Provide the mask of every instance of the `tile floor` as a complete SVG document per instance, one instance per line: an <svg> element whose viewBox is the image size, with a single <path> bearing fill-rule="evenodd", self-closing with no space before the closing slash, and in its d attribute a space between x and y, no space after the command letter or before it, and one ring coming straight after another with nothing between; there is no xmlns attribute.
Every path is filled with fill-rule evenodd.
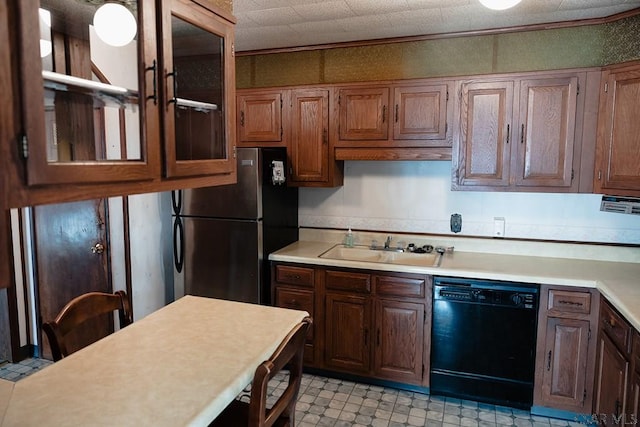
<svg viewBox="0 0 640 427"><path fill-rule="evenodd" d="M400 427L411 426L444 427L578 427L579 423L532 415L527 411L463 400L425 394L313 375L305 374L303 378L296 409L296 427L324 426L339 427L353 426L358 427ZM0 365L0 378L16 381L33 373L53 362L39 359L28 359L19 363ZM278 374L269 385L276 397L279 390L285 388L286 374Z"/></svg>

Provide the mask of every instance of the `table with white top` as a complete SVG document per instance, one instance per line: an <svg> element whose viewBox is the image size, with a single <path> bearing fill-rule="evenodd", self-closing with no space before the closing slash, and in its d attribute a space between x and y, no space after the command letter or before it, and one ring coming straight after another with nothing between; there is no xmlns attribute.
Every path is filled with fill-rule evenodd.
<svg viewBox="0 0 640 427"><path fill-rule="evenodd" d="M308 313L300 311L192 296L186 296L123 329L15 383L4 415L3 426L47 425L56 426L104 425L115 426L160 426L207 425L251 382L256 367L269 357L286 336ZM0 414L3 408L0 398Z"/></svg>

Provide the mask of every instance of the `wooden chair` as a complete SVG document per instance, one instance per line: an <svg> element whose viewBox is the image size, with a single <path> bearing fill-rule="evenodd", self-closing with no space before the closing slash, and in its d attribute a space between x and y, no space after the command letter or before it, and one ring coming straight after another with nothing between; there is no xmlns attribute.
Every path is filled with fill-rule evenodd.
<svg viewBox="0 0 640 427"><path fill-rule="evenodd" d="M259 365L255 372L251 387L249 403L235 400L211 423L209 427L238 427L242 426L255 427L288 426L293 427L295 423L295 408L302 377L303 356L306 337L312 321L311 317L306 317L288 334L270 358ZM271 407L267 408L268 392L267 387L270 380L285 367L289 370L289 378L287 387Z"/></svg>
<svg viewBox="0 0 640 427"><path fill-rule="evenodd" d="M71 350L65 340L68 334L75 330L86 321L118 310L120 329L132 323L132 312L126 291L118 291L114 293L91 292L78 296L66 304L54 320L43 324L42 327L48 338L54 361L57 361L67 356L77 349Z"/></svg>

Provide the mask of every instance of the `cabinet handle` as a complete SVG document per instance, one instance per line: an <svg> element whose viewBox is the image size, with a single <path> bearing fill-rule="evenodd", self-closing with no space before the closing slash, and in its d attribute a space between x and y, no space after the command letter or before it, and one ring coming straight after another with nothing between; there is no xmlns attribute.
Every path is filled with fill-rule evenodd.
<svg viewBox="0 0 640 427"><path fill-rule="evenodd" d="M399 106L397 103L395 106L395 122L397 123L399 119Z"/></svg>
<svg viewBox="0 0 640 427"><path fill-rule="evenodd" d="M241 110L240 115L240 124L243 128L244 127L244 123L245 119L244 115L244 111Z"/></svg>
<svg viewBox="0 0 640 427"><path fill-rule="evenodd" d="M548 353L547 358L547 371L550 371L551 367L552 352L551 349Z"/></svg>
<svg viewBox="0 0 640 427"><path fill-rule="evenodd" d="M520 141L522 145L524 142L524 124L522 124L521 127L521 139Z"/></svg>
<svg viewBox="0 0 640 427"><path fill-rule="evenodd" d="M152 82L153 94L149 96L146 97L147 100L153 99L154 105L157 105L157 78L156 80L157 64L155 59L154 59L151 66L145 68L145 72L150 71L152 71Z"/></svg>
<svg viewBox="0 0 640 427"><path fill-rule="evenodd" d="M323 130L323 145L327 145L328 141L328 135L327 130L325 127Z"/></svg>
<svg viewBox="0 0 640 427"><path fill-rule="evenodd" d="M570 301L566 300L559 300L558 303L562 305L582 306L583 306L583 303L579 302Z"/></svg>
<svg viewBox="0 0 640 427"><path fill-rule="evenodd" d="M507 124L507 129L506 144L509 144L510 134L510 126L511 125Z"/></svg>
<svg viewBox="0 0 640 427"><path fill-rule="evenodd" d="M387 110L387 106L385 106L387 105L383 106L382 115L382 123L385 123L386 119Z"/></svg>
<svg viewBox="0 0 640 427"><path fill-rule="evenodd" d="M166 74L167 79L171 77L173 81L172 84L173 90L172 97L168 102L168 104L175 103L177 103L177 99L176 95L177 91L177 71L173 71Z"/></svg>

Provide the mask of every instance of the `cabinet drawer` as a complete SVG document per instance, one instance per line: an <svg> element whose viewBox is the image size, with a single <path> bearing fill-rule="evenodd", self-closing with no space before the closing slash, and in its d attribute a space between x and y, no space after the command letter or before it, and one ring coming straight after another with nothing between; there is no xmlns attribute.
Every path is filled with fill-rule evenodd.
<svg viewBox="0 0 640 427"><path fill-rule="evenodd" d="M548 307L549 312L590 314L591 310L591 294L587 292L567 291L552 289L549 290Z"/></svg>
<svg viewBox="0 0 640 427"><path fill-rule="evenodd" d="M395 296L402 297L423 298L425 295L425 278L396 277L392 276L374 276L375 289L377 295L386 296Z"/></svg>
<svg viewBox="0 0 640 427"><path fill-rule="evenodd" d="M276 265L275 280L279 283L291 284L295 285L313 287L314 285L314 269L310 268L290 266L280 265Z"/></svg>
<svg viewBox="0 0 640 427"><path fill-rule="evenodd" d="M293 289L277 286L275 292L275 305L279 307L307 311L313 319L314 316L314 293L310 290L305 290ZM313 332L314 328L312 323L307 336L308 341L313 341Z"/></svg>
<svg viewBox="0 0 640 427"><path fill-rule="evenodd" d="M623 352L629 353L630 349L630 343L632 328L621 315L616 312L607 302L601 304L600 323L600 327Z"/></svg>
<svg viewBox="0 0 640 427"><path fill-rule="evenodd" d="M371 292L371 275L363 273L348 272L327 270L326 272L325 285L327 289L349 291L369 293Z"/></svg>

